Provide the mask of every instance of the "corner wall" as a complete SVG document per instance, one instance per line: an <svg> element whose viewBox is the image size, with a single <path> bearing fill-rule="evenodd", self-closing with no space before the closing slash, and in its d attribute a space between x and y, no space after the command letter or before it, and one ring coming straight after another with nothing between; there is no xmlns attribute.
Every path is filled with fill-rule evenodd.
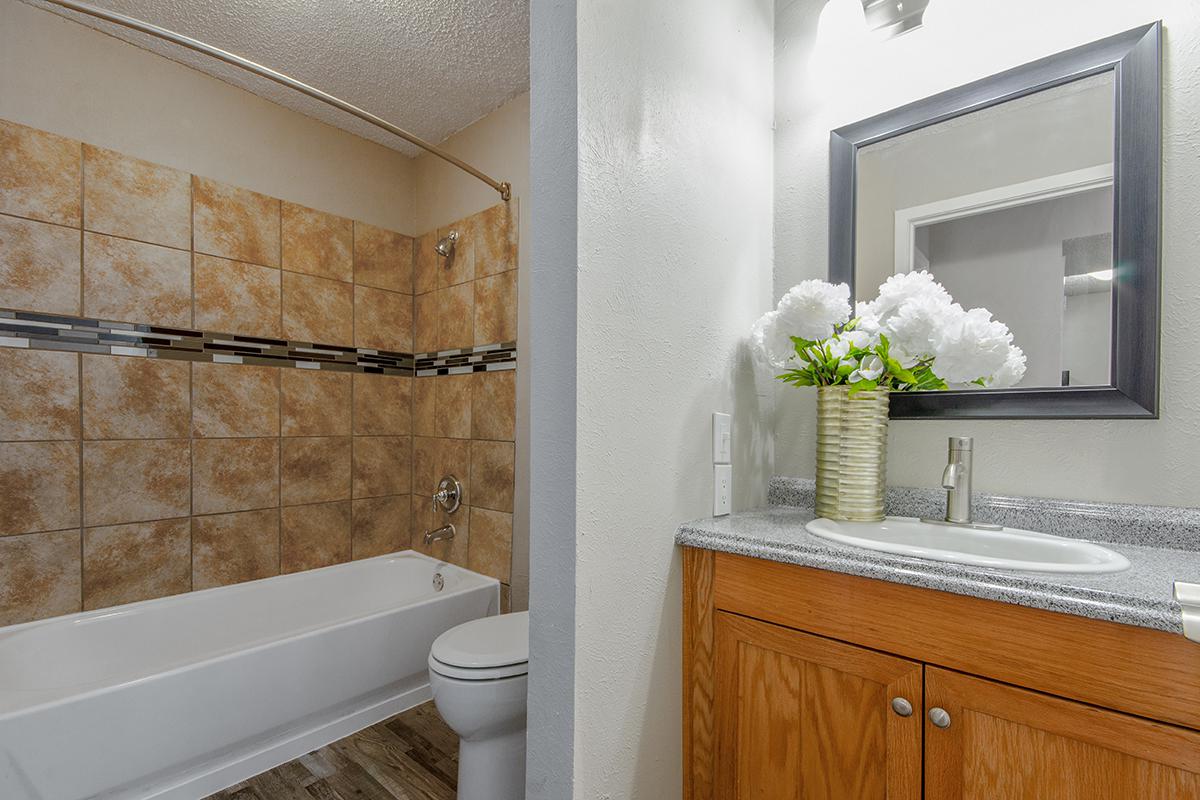
<svg viewBox="0 0 1200 800"><path fill-rule="evenodd" d="M1187 0L1151 0L1137 4L1111 0L1015 0L1003 6L933 0L921 30L879 43L865 31L859 0L797 0L781 7L776 19L776 298L801 279L827 276L828 142L829 130L1002 70L1162 18L1165 27L1164 56L1161 419L1156 421L893 421L889 444L889 483L902 486L934 486L944 462L947 435L975 436L975 481L980 491L1076 499L1195 506L1200 444L1200 376L1193 367L1191 330L1198 316L1200 245L1196 220L1200 214L1200 167L1193 133L1200 128L1200 106L1193 90L1200 78L1200 6ZM812 392L779 387L778 473L812 477L814 470L815 400Z"/></svg>
<svg viewBox="0 0 1200 800"><path fill-rule="evenodd" d="M672 537L679 522L712 514L711 412L733 412L735 506L742 508L761 503L771 468L770 436L743 345L748 329L770 301L772 265L772 2L765 0L699 0L687 5L653 0L636 4L582 3L578 11L578 246L576 471L575 798L677 798L681 791L681 562Z"/></svg>

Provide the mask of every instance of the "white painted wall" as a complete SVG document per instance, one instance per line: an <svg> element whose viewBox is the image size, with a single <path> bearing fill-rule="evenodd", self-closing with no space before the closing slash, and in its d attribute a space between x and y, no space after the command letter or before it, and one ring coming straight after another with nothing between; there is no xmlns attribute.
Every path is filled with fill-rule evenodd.
<svg viewBox="0 0 1200 800"><path fill-rule="evenodd" d="M12 0L0 0L0 118L65 135L158 163L406 233L416 233L413 161L400 153L289 110L199 72L43 10Z"/></svg>
<svg viewBox="0 0 1200 800"><path fill-rule="evenodd" d="M1161 18L1164 23L1163 323L1161 420L1154 421L897 421L892 426L889 448L889 480L893 485L934 486L945 459L945 439L950 434L976 436L975 481L981 491L1082 499L1196 505L1200 473L1194 454L1200 450L1200 377L1190 365L1200 297L1200 242L1196 220L1200 218L1200 98L1200 5L1191 0L1055 0L1011 0L1002 8L982 0L930 3L923 29L882 43L864 32L860 0L795 0L779 10L776 22L776 296L803 278L827 276L828 136L831 129L1026 62ZM815 436L813 393L780 387L777 426L778 473L811 477Z"/></svg>
<svg viewBox="0 0 1200 800"><path fill-rule="evenodd" d="M512 202L517 209L519 246L518 265L526 265L525 253L530 241L529 214L521 212L530 199L530 95L526 91L440 144L443 149L466 161L495 179L512 184ZM521 269L518 274L518 343L521 348L517 372L517 405L515 494L511 590L512 611L528 609L529 572L529 379L527 338L529 314L529 270ZM491 187L436 156L425 154L414 160L416 231L423 233L495 205L502 199Z"/></svg>
<svg viewBox="0 0 1200 800"><path fill-rule="evenodd" d="M595 0L578 4L578 279L575 650L574 797L590 800L656 800L680 796L681 787L681 568L673 533L681 521L711 514L711 411L734 412L736 506L761 504L770 470L770 435L741 340L770 301L772 248L771 188L772 0L694 0L685 8L669 0L629 3Z"/></svg>

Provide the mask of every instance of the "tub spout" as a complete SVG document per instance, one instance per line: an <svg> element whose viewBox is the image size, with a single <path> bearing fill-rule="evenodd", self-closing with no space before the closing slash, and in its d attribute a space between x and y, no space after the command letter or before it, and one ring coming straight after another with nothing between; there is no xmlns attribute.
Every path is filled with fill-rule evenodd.
<svg viewBox="0 0 1200 800"><path fill-rule="evenodd" d="M434 530L426 531L423 537L424 544L428 546L436 541L453 539L456 535L456 531L453 524L446 524Z"/></svg>

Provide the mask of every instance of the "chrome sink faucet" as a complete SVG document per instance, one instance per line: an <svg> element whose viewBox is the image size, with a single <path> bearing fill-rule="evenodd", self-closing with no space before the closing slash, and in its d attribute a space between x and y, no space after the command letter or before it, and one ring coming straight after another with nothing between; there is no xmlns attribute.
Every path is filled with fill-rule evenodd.
<svg viewBox="0 0 1200 800"><path fill-rule="evenodd" d="M1001 526L974 522L972 511L972 473L973 439L969 437L961 437L951 436L948 441L948 462L942 477L942 487L947 490L946 516L942 520L922 519L922 521L936 524L951 525L988 530L1000 530Z"/></svg>

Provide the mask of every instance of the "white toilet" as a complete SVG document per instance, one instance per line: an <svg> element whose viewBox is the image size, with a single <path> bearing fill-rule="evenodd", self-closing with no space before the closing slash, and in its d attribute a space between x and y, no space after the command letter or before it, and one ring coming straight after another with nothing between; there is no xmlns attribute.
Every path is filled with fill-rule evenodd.
<svg viewBox="0 0 1200 800"><path fill-rule="evenodd" d="M433 698L442 719L460 736L458 786L458 800L522 800L525 796L526 698L528 663L528 611L473 620L450 629L435 640L428 661Z"/></svg>

